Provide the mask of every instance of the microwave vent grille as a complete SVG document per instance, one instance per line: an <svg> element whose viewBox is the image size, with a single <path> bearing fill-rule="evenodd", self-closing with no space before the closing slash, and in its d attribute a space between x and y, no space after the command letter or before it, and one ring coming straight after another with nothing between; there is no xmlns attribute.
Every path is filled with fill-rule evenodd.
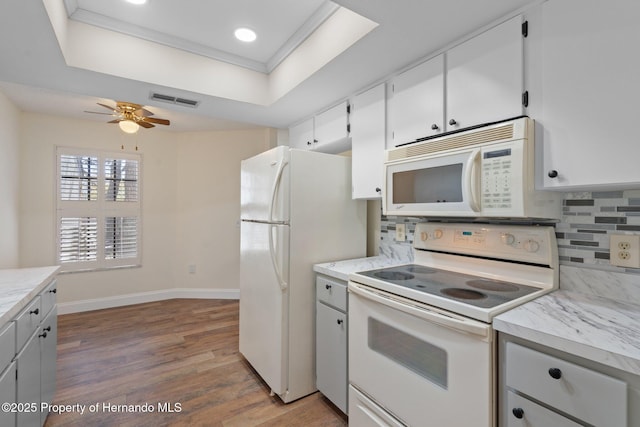
<svg viewBox="0 0 640 427"><path fill-rule="evenodd" d="M388 151L388 161L410 158L423 155L479 145L513 138L514 128L514 124L510 124L477 131L473 131L463 134L454 135L438 139L430 140L420 143L414 144Z"/></svg>

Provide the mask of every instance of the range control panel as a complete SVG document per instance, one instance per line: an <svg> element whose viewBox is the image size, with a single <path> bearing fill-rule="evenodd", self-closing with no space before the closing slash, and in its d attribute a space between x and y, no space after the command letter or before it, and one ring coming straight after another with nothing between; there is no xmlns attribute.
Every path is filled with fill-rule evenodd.
<svg viewBox="0 0 640 427"><path fill-rule="evenodd" d="M494 225L454 223L420 223L416 225L414 244L414 248L459 254L472 255L488 258L505 259L544 265L551 265L557 257L557 246L554 227L548 226Z"/></svg>

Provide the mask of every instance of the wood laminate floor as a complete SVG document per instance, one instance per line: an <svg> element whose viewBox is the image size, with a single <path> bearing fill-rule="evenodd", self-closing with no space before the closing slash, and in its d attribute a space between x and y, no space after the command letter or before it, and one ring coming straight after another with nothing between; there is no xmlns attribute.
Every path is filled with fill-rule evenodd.
<svg viewBox="0 0 640 427"><path fill-rule="evenodd" d="M62 315L58 317L58 349L57 388L53 405L70 405L67 413L50 413L44 426L155 426L346 426L348 419L318 392L285 406L277 397L271 397L267 386L238 352L238 302L233 300L205 300L177 299L82 313ZM131 408L141 412L129 412ZM120 405L140 405L130 407Z"/></svg>

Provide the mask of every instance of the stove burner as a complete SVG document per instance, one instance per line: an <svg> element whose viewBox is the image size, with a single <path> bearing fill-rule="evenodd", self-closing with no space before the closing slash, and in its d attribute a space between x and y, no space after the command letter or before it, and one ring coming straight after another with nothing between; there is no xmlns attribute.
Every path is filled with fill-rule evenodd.
<svg viewBox="0 0 640 427"><path fill-rule="evenodd" d="M458 288L447 288L440 291L442 293L446 295L454 298L463 299L474 300L488 298L485 294L477 291Z"/></svg>
<svg viewBox="0 0 640 427"><path fill-rule="evenodd" d="M423 274L431 274L436 272L436 270L427 267L416 265L407 268L407 272L408 271L412 273Z"/></svg>
<svg viewBox="0 0 640 427"><path fill-rule="evenodd" d="M395 271L380 271L373 274L377 277L386 280L392 280L396 281L401 280L409 280L415 277L411 274Z"/></svg>
<svg viewBox="0 0 640 427"><path fill-rule="evenodd" d="M487 291L502 292L513 292L521 289L517 286L510 283L497 281L477 279L478 280L470 280L466 282L467 285L474 288L483 290Z"/></svg>

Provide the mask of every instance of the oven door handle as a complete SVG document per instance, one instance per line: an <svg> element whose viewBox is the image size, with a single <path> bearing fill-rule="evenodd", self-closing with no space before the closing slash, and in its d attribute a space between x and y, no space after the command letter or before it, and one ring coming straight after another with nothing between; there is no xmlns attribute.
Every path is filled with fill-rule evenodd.
<svg viewBox="0 0 640 427"><path fill-rule="evenodd" d="M405 299L401 299L389 294L369 290L359 286L353 282L349 282L349 291L365 298L373 301L401 311L414 316L449 328L457 331L469 333L486 339L490 339L490 325L479 322L472 319L460 318L440 313L422 304Z"/></svg>

